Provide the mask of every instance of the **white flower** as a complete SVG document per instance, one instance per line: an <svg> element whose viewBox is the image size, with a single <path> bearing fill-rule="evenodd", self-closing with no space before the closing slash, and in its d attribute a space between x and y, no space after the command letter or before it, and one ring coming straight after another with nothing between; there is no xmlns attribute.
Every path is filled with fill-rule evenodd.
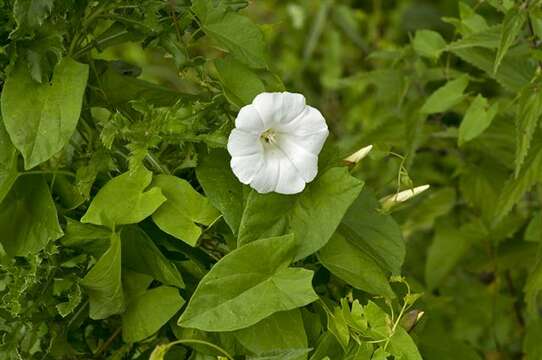
<svg viewBox="0 0 542 360"><path fill-rule="evenodd" d="M304 95L284 92L282 93L261 93L254 99L252 104L242 107L235 121L236 128L232 130L228 142L228 150L231 156L231 167L234 173L242 183L248 184L259 193L277 192L283 194L293 194L301 192L307 183L311 181L316 177L318 169L318 156L329 133L325 120L318 110L310 106L306 105Z"/></svg>

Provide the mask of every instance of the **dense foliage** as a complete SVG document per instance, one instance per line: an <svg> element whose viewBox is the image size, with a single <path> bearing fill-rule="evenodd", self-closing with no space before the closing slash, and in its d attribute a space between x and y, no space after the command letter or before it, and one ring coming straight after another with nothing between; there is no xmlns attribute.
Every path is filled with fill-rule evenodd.
<svg viewBox="0 0 542 360"><path fill-rule="evenodd" d="M542 289L542 135L539 124L542 113L542 1L536 0L423 1L419 0L332 1L224 0L0 0L0 359L166 359L355 360L542 359L542 310L538 294ZM239 182L231 172L226 145L238 111L260 92L299 91L325 115L331 134L320 156L318 177L297 195L260 194ZM394 201L393 193L430 183L430 190L405 202ZM358 163L342 159L370 143L374 149Z"/></svg>

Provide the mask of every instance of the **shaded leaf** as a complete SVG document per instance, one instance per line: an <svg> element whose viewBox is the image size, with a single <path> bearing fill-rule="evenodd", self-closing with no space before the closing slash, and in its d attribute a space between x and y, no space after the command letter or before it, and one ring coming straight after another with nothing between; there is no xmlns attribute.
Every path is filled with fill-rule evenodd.
<svg viewBox="0 0 542 360"><path fill-rule="evenodd" d="M70 58L64 58L55 68L51 84L39 84L32 79L23 63L19 61L5 83L1 98L1 108L6 128L14 145L22 154L25 161L25 169L30 169L49 159L62 149L68 142L74 131L78 122L88 75L88 65L76 62Z"/></svg>
<svg viewBox="0 0 542 360"><path fill-rule="evenodd" d="M217 149L212 151L210 154L203 156L196 170L197 178L213 206L219 210L230 227L233 233L237 234L243 211L243 190L242 185L233 174L230 167L224 165L229 163L230 157L226 151Z"/></svg>
<svg viewBox="0 0 542 360"><path fill-rule="evenodd" d="M265 88L263 83L257 75L245 65L238 61L237 61L230 57L226 57L225 59L218 59L214 61L227 98L233 104L239 107L250 104L257 95L265 91Z"/></svg>
<svg viewBox="0 0 542 360"><path fill-rule="evenodd" d="M124 341L131 343L142 340L150 336L156 332L169 321L182 306L184 301L176 288L165 286L161 286L146 291L128 302L126 310L122 315L122 336Z"/></svg>
<svg viewBox="0 0 542 360"><path fill-rule="evenodd" d="M444 112L456 105L464 99L464 92L469 83L469 79L468 75L463 75L455 79L450 81L435 91L425 102L420 111L423 113L428 114Z"/></svg>
<svg viewBox="0 0 542 360"><path fill-rule="evenodd" d="M458 142L460 146L466 142L470 141L480 135L490 125L498 110L498 104L496 103L489 107L488 100L479 94L471 103L465 114L465 115L460 125Z"/></svg>
<svg viewBox="0 0 542 360"><path fill-rule="evenodd" d="M89 298L89 315L92 320L104 319L112 315L122 313L125 309L125 300L122 285L121 272L122 268L121 263L121 241L120 236L116 233L112 233L110 247L101 257L81 281L81 285L87 290Z"/></svg>
<svg viewBox="0 0 542 360"><path fill-rule="evenodd" d="M0 211L0 241L6 253L12 256L23 256L35 253L43 249L49 242L61 238L63 232L58 221L56 208L50 193L48 185L41 176L32 176L28 175L19 178L1 204Z"/></svg>

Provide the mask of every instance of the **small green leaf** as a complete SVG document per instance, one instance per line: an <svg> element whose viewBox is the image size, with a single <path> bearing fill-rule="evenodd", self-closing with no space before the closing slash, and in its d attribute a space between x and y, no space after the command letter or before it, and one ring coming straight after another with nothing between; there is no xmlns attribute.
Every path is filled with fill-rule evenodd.
<svg viewBox="0 0 542 360"><path fill-rule="evenodd" d="M407 332L407 331L400 326L398 326L395 330L390 342L390 350L391 354L395 356L395 358L405 360L422 360L422 357L414 341Z"/></svg>
<svg viewBox="0 0 542 360"><path fill-rule="evenodd" d="M136 171L122 174L112 179L102 187L91 203L81 222L107 226L138 223L154 213L166 200L161 191L157 186L147 190L152 180L152 173L143 167L139 167Z"/></svg>
<svg viewBox="0 0 542 360"><path fill-rule="evenodd" d="M172 318L185 302L179 294L178 289L166 286L161 286L146 291L128 302L126 310L122 315L122 336L124 341L130 343L140 341L150 336L156 332Z"/></svg>
<svg viewBox="0 0 542 360"><path fill-rule="evenodd" d="M224 88L225 95L231 103L239 107L250 104L255 97L260 93L264 92L265 88L263 83L257 75L245 65L229 56L224 59L218 59L214 61L221 81Z"/></svg>
<svg viewBox="0 0 542 360"><path fill-rule="evenodd" d="M481 95L478 95L471 103L465 114L465 115L459 129L459 136L458 140L459 146L479 136L491 123L498 111L498 104L496 103L491 106L488 105L488 100Z"/></svg>
<svg viewBox="0 0 542 360"><path fill-rule="evenodd" d="M241 245L265 237L282 235L290 232L294 233L299 241L299 246L297 250L296 260L306 257L324 246L336 229L345 213L362 189L363 183L350 175L347 168L330 168L298 195L259 194L254 191L249 195L239 230L238 243Z"/></svg>
<svg viewBox="0 0 542 360"><path fill-rule="evenodd" d="M39 84L33 80L22 62L18 62L13 71L9 76L2 92L1 101L1 108L6 128L15 147L22 153L25 163L25 169L30 169L49 159L57 153L67 144L75 129L79 119L84 94L88 76L88 65L79 63L69 58L63 58L55 68L51 84Z"/></svg>
<svg viewBox="0 0 542 360"><path fill-rule="evenodd" d="M296 242L292 234L276 237L254 241L231 252L216 263L200 282L186 309L178 321L179 326L209 331L231 331L246 328L257 323L276 312L290 310L309 304L317 299L311 283L314 272L305 269L288 267L295 255Z"/></svg>
<svg viewBox="0 0 542 360"><path fill-rule="evenodd" d="M96 263L81 281L81 285L87 290L89 297L89 315L92 320L104 319L112 315L122 313L125 308L125 303L121 275L121 241L120 236L116 233L112 233L110 247Z"/></svg>
<svg viewBox="0 0 542 360"><path fill-rule="evenodd" d="M23 256L35 253L41 250L51 241L59 239L63 234L58 219L55 205L47 184L41 176L34 176L26 175L18 179L5 198L0 207L0 241L6 253L12 256Z"/></svg>
<svg viewBox="0 0 542 360"><path fill-rule="evenodd" d="M142 229L135 225L131 225L123 228L121 232L123 268L136 272L149 275L154 279L166 285L176 286L180 288L184 287L184 282L178 270L173 263L166 258L152 240Z"/></svg>
<svg viewBox="0 0 542 360"><path fill-rule="evenodd" d="M230 167L226 165L230 162L230 157L226 151L217 149L206 155L204 155L196 169L197 178L213 206L219 210L234 234L237 234L243 211L244 200L243 197L243 189L242 185L233 174Z"/></svg>
<svg viewBox="0 0 542 360"><path fill-rule="evenodd" d="M431 59L437 60L442 52L446 48L446 43L440 34L434 31L428 30L418 30L415 34L413 45L414 49L419 55L427 57Z"/></svg>
<svg viewBox="0 0 542 360"><path fill-rule="evenodd" d="M41 26L50 14L53 7L54 0L15 0L13 7L13 14L18 27L15 30L15 34L20 36L31 33L37 28Z"/></svg>
<svg viewBox="0 0 542 360"><path fill-rule="evenodd" d="M425 114L440 113L448 110L463 100L464 96L464 92L469 82L469 76L465 74L457 78L448 82L433 93L425 102L420 111Z"/></svg>
<svg viewBox="0 0 542 360"><path fill-rule="evenodd" d="M186 180L170 175L157 175L151 185L161 189L167 200L152 216L153 220L162 230L194 247L203 231L197 224L208 226L215 222L220 215L218 211L209 203L209 200L193 189L191 185Z"/></svg>
<svg viewBox="0 0 542 360"><path fill-rule="evenodd" d="M514 9L507 12L503 23L499 47L496 55L493 69L493 73L496 74L502 61L508 50L513 44L517 38L520 33L527 18L526 12L520 9Z"/></svg>

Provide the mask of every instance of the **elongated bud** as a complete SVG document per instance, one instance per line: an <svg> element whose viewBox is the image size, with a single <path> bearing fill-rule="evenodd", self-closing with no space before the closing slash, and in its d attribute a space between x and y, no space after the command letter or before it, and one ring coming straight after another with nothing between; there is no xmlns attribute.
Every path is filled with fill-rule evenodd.
<svg viewBox="0 0 542 360"><path fill-rule="evenodd" d="M364 147L347 157L343 160L345 161L352 164L356 164L357 163L365 157L366 157L373 147L373 145L369 145L369 146Z"/></svg>
<svg viewBox="0 0 542 360"><path fill-rule="evenodd" d="M389 208L395 204L404 202L417 195L429 189L430 185L426 184L426 185L419 186L412 189L405 190L393 195L388 196L380 200L382 204L384 208Z"/></svg>

